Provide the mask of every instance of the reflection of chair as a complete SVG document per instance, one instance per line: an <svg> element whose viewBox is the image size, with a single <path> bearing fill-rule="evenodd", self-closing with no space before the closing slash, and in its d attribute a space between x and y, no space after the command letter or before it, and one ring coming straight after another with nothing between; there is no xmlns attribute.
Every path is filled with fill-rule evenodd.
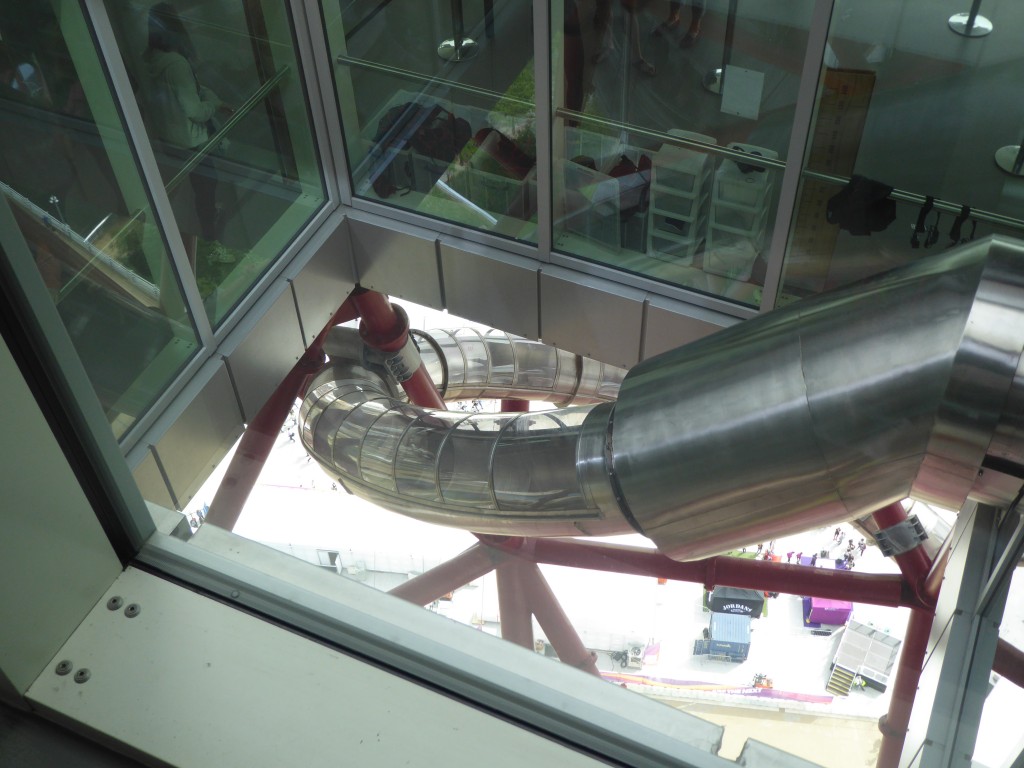
<svg viewBox="0 0 1024 768"><path fill-rule="evenodd" d="M665 143L654 156L649 213L650 220L648 230L647 249L650 256L690 266L704 241L711 190L711 182L714 160L710 154ZM715 139L704 135L673 129L668 133L684 138L690 138L711 144L715 144Z"/></svg>
<svg viewBox="0 0 1024 768"><path fill-rule="evenodd" d="M767 224L775 176L774 170L745 164L741 165L730 159L724 159L715 174L704 264L704 271L743 281L751 277L753 265L765 243ZM732 143L728 147L771 159L777 158L777 153L771 150L744 144Z"/></svg>

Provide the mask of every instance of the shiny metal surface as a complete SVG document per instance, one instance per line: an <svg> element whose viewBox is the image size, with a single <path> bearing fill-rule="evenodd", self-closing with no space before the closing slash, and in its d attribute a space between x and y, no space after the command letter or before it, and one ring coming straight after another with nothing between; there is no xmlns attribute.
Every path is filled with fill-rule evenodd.
<svg viewBox="0 0 1024 768"><path fill-rule="evenodd" d="M1017 373L1024 341L1024 254L1018 245L999 239L977 242L851 288L813 299L750 321L636 366L625 379L616 408L612 443L613 469L633 515L663 552L678 559L695 559L756 540L775 537L862 515L889 502L911 497L949 508L959 508L971 492L994 433L1001 434L1000 452L1020 456L1021 443L1014 440L1021 414L1004 409L1009 394L1019 388Z"/></svg>
<svg viewBox="0 0 1024 768"><path fill-rule="evenodd" d="M519 399L549 402L561 407L570 405L611 401L615 399L626 371L588 358L584 358L548 345L495 330L484 333L467 328L452 330L431 330L426 334L436 345L420 343L421 358L436 385L445 384L443 395L446 401L481 399Z"/></svg>
<svg viewBox="0 0 1024 768"><path fill-rule="evenodd" d="M588 420L591 406L572 407L546 412L497 414L436 411L414 407L397 398L394 389L375 373L355 365L332 364L317 374L299 412L300 438L308 453L331 475L353 493L382 506L425 521L486 533L546 536L623 533L630 530L607 490L608 481L600 469L589 479L577 467L584 434L594 443L603 445L609 404L604 406L604 419ZM500 394L494 381L503 381L515 392L518 368L511 362L514 339L503 334L487 343L478 335L476 344L459 344L471 361L488 360L490 365L463 364L468 379L488 378L487 391ZM591 389L600 389L601 378L591 377Z"/></svg>
<svg viewBox="0 0 1024 768"><path fill-rule="evenodd" d="M1009 503L1024 479L1024 246L990 237L851 287L777 310L638 364L625 376L598 363L499 332L431 332L436 345L420 345L436 381L447 372L447 399L521 398L602 404L537 413L473 414L424 411L404 404L374 374L342 368L323 372L301 408L302 441L322 465L357 494L420 519L481 532L536 536L604 534L640 529L669 557L687 560L861 516L906 497L957 510L970 498Z"/></svg>

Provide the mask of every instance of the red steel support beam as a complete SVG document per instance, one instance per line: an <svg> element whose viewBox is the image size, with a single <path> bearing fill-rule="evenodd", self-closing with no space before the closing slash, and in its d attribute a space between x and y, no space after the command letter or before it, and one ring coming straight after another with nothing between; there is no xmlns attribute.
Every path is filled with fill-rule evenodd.
<svg viewBox="0 0 1024 768"><path fill-rule="evenodd" d="M490 572L508 556L504 553L478 543L453 558L403 583L388 592L390 594L418 605L424 606Z"/></svg>
<svg viewBox="0 0 1024 768"><path fill-rule="evenodd" d="M521 561L511 559L497 567L497 580L501 637L533 651L534 647L532 616L523 584L522 572L527 566Z"/></svg>
<svg viewBox="0 0 1024 768"><path fill-rule="evenodd" d="M501 412L506 413L529 412L530 408L530 403L528 400L514 399L501 399Z"/></svg>
<svg viewBox="0 0 1024 768"><path fill-rule="evenodd" d="M294 367L285 377L260 410L249 422L207 513L206 522L228 530L232 530L266 462L296 399L304 393L309 376L315 373L324 362L322 347L328 332L336 325L352 320L357 316L355 306L349 297L320 332Z"/></svg>
<svg viewBox="0 0 1024 768"><path fill-rule="evenodd" d="M907 626L887 714L878 722L883 738L876 766L880 768L897 768L905 743L905 739L922 670L929 636L934 617L934 603L941 581L921 542L911 549L893 556L900 569L906 583L923 602L931 600L932 606L929 611L913 610ZM901 503L895 502L875 511L872 515L880 531L905 522L908 516Z"/></svg>
<svg viewBox="0 0 1024 768"><path fill-rule="evenodd" d="M1024 687L1024 652L1002 639L999 639L992 667L993 671L1020 687Z"/></svg>
<svg viewBox="0 0 1024 768"><path fill-rule="evenodd" d="M588 651L563 610L545 578L536 564L524 564L520 574L527 601L551 644L562 662L599 677L601 673L597 670L595 655Z"/></svg>
<svg viewBox="0 0 1024 768"><path fill-rule="evenodd" d="M876 768L897 768L902 754L912 709L922 671L934 615L932 611L912 610L903 642L897 672L892 690L889 711L879 719L879 728L883 737L877 761Z"/></svg>
<svg viewBox="0 0 1024 768"><path fill-rule="evenodd" d="M904 578L915 592L924 602L928 602L926 585L929 581L929 575L932 570L932 561L924 547L919 545L910 550L893 556ZM884 530L907 520L908 516L901 503L895 502L876 511L871 514L880 530ZM934 579L931 585L935 586Z"/></svg>
<svg viewBox="0 0 1024 768"><path fill-rule="evenodd" d="M404 349L409 339L409 323L404 311L390 302L387 296L378 292L357 287L351 297L357 307L361 320L359 328L360 335L368 346L386 353L397 353ZM421 361L408 379L400 382L411 401L418 406L443 410L447 409Z"/></svg>
<svg viewBox="0 0 1024 768"><path fill-rule="evenodd" d="M903 578L895 575L861 573L725 556L690 562L677 562L653 550L602 543L562 539L531 539L479 536L481 541L532 562L544 563L700 583L709 589L719 585L845 600L891 607L931 608L905 587Z"/></svg>

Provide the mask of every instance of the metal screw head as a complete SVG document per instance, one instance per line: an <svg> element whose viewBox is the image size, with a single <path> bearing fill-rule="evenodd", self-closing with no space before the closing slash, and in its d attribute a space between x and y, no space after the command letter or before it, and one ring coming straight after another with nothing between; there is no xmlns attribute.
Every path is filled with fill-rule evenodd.
<svg viewBox="0 0 1024 768"><path fill-rule="evenodd" d="M141 611L141 606L136 603L131 603L125 607L124 615L129 618L133 618L137 616Z"/></svg>
<svg viewBox="0 0 1024 768"><path fill-rule="evenodd" d="M57 675L63 676L69 674L73 668L73 663L69 660L61 660L56 666L55 671Z"/></svg>
<svg viewBox="0 0 1024 768"><path fill-rule="evenodd" d="M86 668L81 668L75 673L74 678L75 682L80 684L84 683L90 679L91 675L90 671Z"/></svg>
<svg viewBox="0 0 1024 768"><path fill-rule="evenodd" d="M238 590L232 590L230 593L230 597L234 599L239 597L240 594Z"/></svg>
<svg viewBox="0 0 1024 768"><path fill-rule="evenodd" d="M119 596L113 596L108 600L106 605L108 610L115 611L119 609L123 604L123 599Z"/></svg>

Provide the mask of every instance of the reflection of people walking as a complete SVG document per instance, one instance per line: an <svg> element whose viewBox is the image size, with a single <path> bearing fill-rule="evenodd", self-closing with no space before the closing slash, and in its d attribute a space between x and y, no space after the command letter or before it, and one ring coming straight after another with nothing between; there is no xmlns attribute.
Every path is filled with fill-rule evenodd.
<svg viewBox="0 0 1024 768"><path fill-rule="evenodd" d="M213 91L201 85L194 70L195 50L184 24L174 7L168 2L159 2L150 9L148 20L148 46L144 55L149 83L146 91L146 117L150 129L170 152L186 150L185 159L209 141L213 119L219 108L227 109ZM199 227L199 235L210 242L217 239L216 189L217 181L211 157L207 154L189 174ZM189 254L194 266L194 244Z"/></svg>

